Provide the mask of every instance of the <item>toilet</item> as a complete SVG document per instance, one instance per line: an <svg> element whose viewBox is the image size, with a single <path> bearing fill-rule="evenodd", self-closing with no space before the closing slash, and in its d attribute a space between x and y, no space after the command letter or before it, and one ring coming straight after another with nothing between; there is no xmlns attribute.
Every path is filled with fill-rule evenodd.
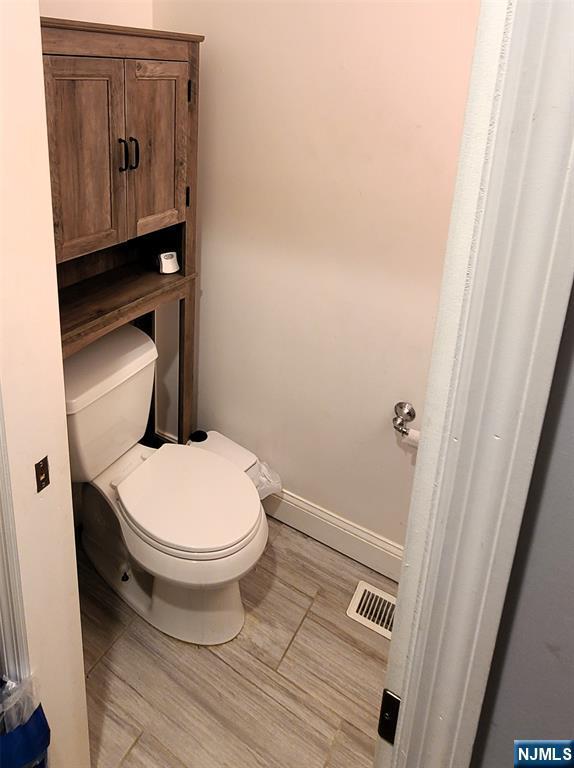
<svg viewBox="0 0 574 768"><path fill-rule="evenodd" d="M199 447L167 444L155 450L139 443L145 432L152 394L157 350L152 340L137 328L126 324L63 361L72 481L84 483L82 497L83 547L101 577L144 619L163 632L184 641L204 645L222 644L236 636L244 624L244 613L238 581L253 568L264 551L268 536L267 521L256 488L246 472L223 456Z"/></svg>

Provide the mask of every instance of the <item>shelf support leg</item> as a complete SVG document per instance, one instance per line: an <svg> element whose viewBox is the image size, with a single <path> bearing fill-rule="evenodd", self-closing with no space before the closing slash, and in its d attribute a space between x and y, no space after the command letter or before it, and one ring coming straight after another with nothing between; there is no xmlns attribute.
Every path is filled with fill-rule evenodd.
<svg viewBox="0 0 574 768"><path fill-rule="evenodd" d="M193 387L194 353L195 290L195 280L188 287L187 295L179 301L179 380L178 403L178 443L185 443L193 430L194 394Z"/></svg>

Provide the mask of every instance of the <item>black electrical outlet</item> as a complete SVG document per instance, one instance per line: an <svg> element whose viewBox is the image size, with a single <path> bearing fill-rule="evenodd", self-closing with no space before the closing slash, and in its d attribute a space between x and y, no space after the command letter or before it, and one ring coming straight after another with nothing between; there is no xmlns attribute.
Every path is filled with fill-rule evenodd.
<svg viewBox="0 0 574 768"><path fill-rule="evenodd" d="M35 464L35 469L37 489L38 494L43 489L50 484L48 458L47 456Z"/></svg>

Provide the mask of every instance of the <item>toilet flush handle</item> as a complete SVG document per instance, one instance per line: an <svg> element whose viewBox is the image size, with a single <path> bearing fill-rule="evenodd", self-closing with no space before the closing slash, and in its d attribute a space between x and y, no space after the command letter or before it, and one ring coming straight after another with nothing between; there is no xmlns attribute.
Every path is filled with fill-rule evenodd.
<svg viewBox="0 0 574 768"><path fill-rule="evenodd" d="M408 435L409 429L408 424L413 421L416 416L416 412L412 404L408 402L400 401L395 404L394 409L395 415L392 422L394 429L400 433L403 437Z"/></svg>

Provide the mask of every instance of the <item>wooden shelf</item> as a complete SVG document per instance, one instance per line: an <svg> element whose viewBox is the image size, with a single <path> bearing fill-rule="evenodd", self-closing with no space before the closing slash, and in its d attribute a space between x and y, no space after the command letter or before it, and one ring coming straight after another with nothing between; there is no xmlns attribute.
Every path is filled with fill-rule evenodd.
<svg viewBox="0 0 574 768"><path fill-rule="evenodd" d="M59 294L63 356L67 357L112 330L156 308L164 303L189 296L196 275L184 275L180 273L166 275L136 267L132 264L113 269L62 289Z"/></svg>

